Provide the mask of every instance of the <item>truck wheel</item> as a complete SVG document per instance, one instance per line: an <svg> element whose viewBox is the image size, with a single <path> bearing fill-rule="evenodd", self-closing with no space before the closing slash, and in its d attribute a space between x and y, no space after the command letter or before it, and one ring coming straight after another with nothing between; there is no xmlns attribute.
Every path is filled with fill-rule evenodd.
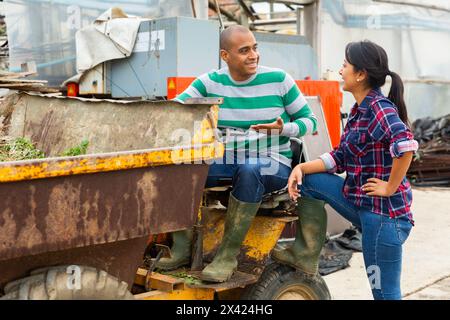
<svg viewBox="0 0 450 320"><path fill-rule="evenodd" d="M56 266L58 267L44 268L41 273L32 272L31 276L14 281L7 284L4 289L5 294L0 300L125 300L134 299L133 295L129 292L127 283L123 282L104 271L85 266L75 266L69 270L67 266Z"/></svg>
<svg viewBox="0 0 450 320"><path fill-rule="evenodd" d="M327 285L320 275L312 276L307 275L288 266L276 263L272 263L265 268L257 283L246 288L243 293L240 299L247 300L330 300L331 298Z"/></svg>

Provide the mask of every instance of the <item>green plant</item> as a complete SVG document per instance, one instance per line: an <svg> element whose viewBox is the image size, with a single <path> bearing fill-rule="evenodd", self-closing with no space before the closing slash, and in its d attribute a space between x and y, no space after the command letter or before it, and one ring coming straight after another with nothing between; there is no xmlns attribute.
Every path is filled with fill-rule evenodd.
<svg viewBox="0 0 450 320"><path fill-rule="evenodd" d="M85 140L83 140L80 144L63 152L62 156L75 156L82 155L86 154L89 143L89 141Z"/></svg>
<svg viewBox="0 0 450 320"><path fill-rule="evenodd" d="M37 159L44 158L45 154L41 151L36 148L28 139L21 137L13 139L5 138L5 137L0 139L0 161L13 161L33 159Z"/></svg>
<svg viewBox="0 0 450 320"><path fill-rule="evenodd" d="M184 271L172 272L174 271L165 271L159 270L158 272L162 274L168 275L173 277L182 279L186 284L191 285L197 285L202 284L202 281L198 279L193 276L188 274Z"/></svg>

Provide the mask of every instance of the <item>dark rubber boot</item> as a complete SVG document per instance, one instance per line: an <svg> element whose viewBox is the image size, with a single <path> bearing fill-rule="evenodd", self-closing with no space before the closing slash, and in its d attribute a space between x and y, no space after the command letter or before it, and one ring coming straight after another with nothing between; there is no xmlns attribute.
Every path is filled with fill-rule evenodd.
<svg viewBox="0 0 450 320"><path fill-rule="evenodd" d="M327 214L324 207L325 201L317 200L312 198L300 197L297 204L297 211L299 218L297 225L296 237L293 245L285 249L274 249L271 256L275 261L289 265L306 273L312 275L317 274L319 262L320 253L326 239L327 221Z"/></svg>
<svg viewBox="0 0 450 320"><path fill-rule="evenodd" d="M185 265L189 264L191 255L191 246L193 235L193 231L190 229L186 230L177 231L172 233L173 243L171 249L171 258L161 258L156 265L156 268L164 270L173 270Z"/></svg>
<svg viewBox="0 0 450 320"><path fill-rule="evenodd" d="M237 255L239 254L241 245L260 206L260 202L256 203L248 203L240 201L235 198L230 194L229 202L226 217L223 238L216 255L211 263L206 267L205 267L200 276L200 279L211 282L224 282L229 280L237 268Z"/></svg>

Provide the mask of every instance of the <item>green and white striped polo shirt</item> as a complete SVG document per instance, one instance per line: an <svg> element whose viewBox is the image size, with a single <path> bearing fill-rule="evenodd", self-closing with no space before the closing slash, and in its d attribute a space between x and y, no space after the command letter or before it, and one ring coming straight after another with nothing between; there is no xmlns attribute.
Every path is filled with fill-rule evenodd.
<svg viewBox="0 0 450 320"><path fill-rule="evenodd" d="M218 128L223 129L228 128L247 131L253 125L274 122L280 116L284 122L284 127L281 135L271 136L256 133L251 129L245 138L226 145L226 149L245 150L262 155L269 156L289 166L291 162L292 155L289 137L299 137L316 132L317 121L306 100L291 76L283 70L259 66L257 73L245 81L236 81L232 79L227 68L201 75L181 94L174 99L181 102L190 97L223 97L224 101L219 110Z"/></svg>

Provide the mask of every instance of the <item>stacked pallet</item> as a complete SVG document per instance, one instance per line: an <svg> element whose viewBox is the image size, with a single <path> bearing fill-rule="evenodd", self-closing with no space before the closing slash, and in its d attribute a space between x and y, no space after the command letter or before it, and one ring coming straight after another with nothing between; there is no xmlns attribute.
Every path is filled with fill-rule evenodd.
<svg viewBox="0 0 450 320"><path fill-rule="evenodd" d="M0 70L7 70L9 67L9 49L7 36L6 29L5 17L4 15L0 15Z"/></svg>
<svg viewBox="0 0 450 320"><path fill-rule="evenodd" d="M32 72L24 72L16 73L14 72L0 71L0 88L5 88L14 90L25 91L32 91L44 93L56 93L60 92L58 89L45 86L48 82L45 80L34 80L22 79L29 76L36 74Z"/></svg>
<svg viewBox="0 0 450 320"><path fill-rule="evenodd" d="M443 117L436 119L427 118L419 119L413 124L413 130L415 138L420 143L420 147L415 159L412 163L408 173L410 179L413 184L420 186L450 186L450 114Z"/></svg>

